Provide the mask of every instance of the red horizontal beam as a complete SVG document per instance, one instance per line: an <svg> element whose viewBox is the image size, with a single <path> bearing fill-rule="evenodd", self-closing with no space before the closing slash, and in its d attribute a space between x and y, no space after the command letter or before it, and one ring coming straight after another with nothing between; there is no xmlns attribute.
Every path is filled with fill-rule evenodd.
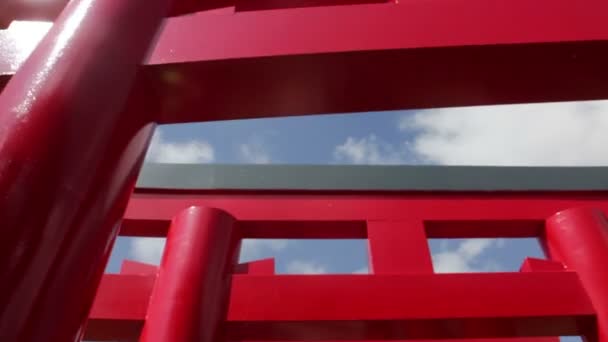
<svg viewBox="0 0 608 342"><path fill-rule="evenodd" d="M428 195L407 193L401 195L371 194L332 195L326 193L282 194L235 194L231 195L215 194L141 194L135 193L129 202L120 235L143 236L165 236L170 220L175 214L191 205L199 205L222 208L236 217L244 227L246 237L287 238L366 238L364 221L385 221L417 220L424 221L428 236L433 238L482 237L526 237L539 236L546 218L559 211L573 207L592 206L608 212L608 202L603 194L582 194L554 193L546 195L532 194L513 194L499 193L489 194L461 193Z"/></svg>
<svg viewBox="0 0 608 342"><path fill-rule="evenodd" d="M595 320L594 311L575 273L560 272L544 273L508 274L380 276L316 276L234 277L227 329L230 338L236 340L307 340L449 338L500 337L577 335L592 332Z"/></svg>
<svg viewBox="0 0 608 342"><path fill-rule="evenodd" d="M261 276L235 275L233 279L227 330L232 340L282 340L383 339L501 337L577 335L586 334L594 328L594 311L574 272L540 272L523 274L515 273L420 275L396 276L335 275L325 276ZM141 327L151 288L151 278L143 276L105 275L91 314L86 339L103 340L108 336L117 339L127 337Z"/></svg>
<svg viewBox="0 0 608 342"><path fill-rule="evenodd" d="M202 13L168 20L146 67L138 77L136 91L147 95L131 101L142 102L140 110L153 115L161 123L169 123L262 117L508 103L599 99L608 97L608 70L603 66L608 57L608 31L603 14L608 12L608 2L601 0L574 1L568 0L495 0L404 0L399 3L248 12L236 15L231 11ZM9 35L0 35L0 56L7 56L8 61L0 60L0 75L6 75L0 84L5 82L29 53L24 44L17 44Z"/></svg>

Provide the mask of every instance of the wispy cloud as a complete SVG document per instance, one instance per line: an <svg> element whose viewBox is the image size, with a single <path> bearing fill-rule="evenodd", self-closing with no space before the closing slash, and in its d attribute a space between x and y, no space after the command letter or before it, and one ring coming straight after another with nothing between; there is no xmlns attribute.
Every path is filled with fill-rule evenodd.
<svg viewBox="0 0 608 342"><path fill-rule="evenodd" d="M215 161L215 152L213 146L207 142L201 139L193 139L183 142L171 142L166 140L161 130L157 129L153 137L146 156L146 161L150 162L165 163L209 163Z"/></svg>
<svg viewBox="0 0 608 342"><path fill-rule="evenodd" d="M412 151L427 162L448 165L462 164L481 165L520 165L524 166L543 165L569 166L592 165L608 165L608 154L605 150L608 143L608 100L607 101L581 102L471 107L419 111L412 115L405 115L399 125L399 130L413 135Z"/></svg>
<svg viewBox="0 0 608 342"><path fill-rule="evenodd" d="M274 257L279 252L287 248L288 244L288 240L282 239L244 239L241 246L241 254L240 258L242 262L268 257ZM163 238L133 238L130 243L129 258L139 261L155 264L159 264L164 250L166 240Z"/></svg>
<svg viewBox="0 0 608 342"><path fill-rule="evenodd" d="M505 244L502 239L466 239L453 248L449 248L446 243L441 247L441 251L432 255L434 269L436 273L462 273L473 272L494 271L499 268L498 262L492 258L483 258L483 254L491 248L501 247Z"/></svg>
<svg viewBox="0 0 608 342"><path fill-rule="evenodd" d="M400 164L405 162L407 154L405 149L401 147L397 147L380 139L375 134L371 134L362 138L348 137L344 143L335 147L333 155L336 162L355 164Z"/></svg>
<svg viewBox="0 0 608 342"><path fill-rule="evenodd" d="M159 264L162 256L165 244L165 238L133 238L130 244L129 257L130 258L137 261L154 264Z"/></svg>
<svg viewBox="0 0 608 342"><path fill-rule="evenodd" d="M323 265L314 262L301 260L293 260L287 264L287 272L291 274L307 274L311 275L316 274L323 274L328 273L327 268Z"/></svg>
<svg viewBox="0 0 608 342"><path fill-rule="evenodd" d="M243 261L249 261L269 257L276 257L277 253L281 252L287 248L289 244L289 240L283 239L244 239L242 242L240 259Z"/></svg>
<svg viewBox="0 0 608 342"><path fill-rule="evenodd" d="M272 160L269 152L263 144L259 142L250 142L241 144L238 147L239 158L242 162L246 163L259 164L269 164Z"/></svg>

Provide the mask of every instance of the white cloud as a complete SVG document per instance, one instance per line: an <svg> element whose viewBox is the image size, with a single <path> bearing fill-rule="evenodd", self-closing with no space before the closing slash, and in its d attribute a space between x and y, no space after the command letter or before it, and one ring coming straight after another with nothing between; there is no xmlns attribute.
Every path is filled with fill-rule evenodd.
<svg viewBox="0 0 608 342"><path fill-rule="evenodd" d="M261 142L254 141L248 143L240 144L238 147L238 151L240 160L246 163L261 164L267 164L271 162L271 158L269 153L265 147Z"/></svg>
<svg viewBox="0 0 608 342"><path fill-rule="evenodd" d="M368 136L359 139L352 137L348 137L344 143L335 147L334 152L334 159L338 162L343 162L355 164L398 164L403 163L406 159L406 150L402 148L396 148L392 145L377 138L373 133Z"/></svg>
<svg viewBox="0 0 608 342"><path fill-rule="evenodd" d="M595 165L608 165L608 154L605 150L608 143L608 101L595 101L593 102L579 102L472 107L419 111L412 115L404 116L400 124L400 130L415 133L411 149L420 157L428 162L451 165L459 164L484 165L554 165L558 166Z"/></svg>
<svg viewBox="0 0 608 342"><path fill-rule="evenodd" d="M498 267L498 263L494 260L490 258L485 260L481 258L483 253L492 247L503 247L505 242L501 239L466 239L458 244L457 248L448 248L447 244L441 245L441 252L432 254L433 266L436 273L460 273L473 272L496 271Z"/></svg>
<svg viewBox="0 0 608 342"><path fill-rule="evenodd" d="M366 266L363 267L358 269L353 272L353 274L369 274L369 268Z"/></svg>
<svg viewBox="0 0 608 342"><path fill-rule="evenodd" d="M129 257L137 261L154 264L159 264L161 259L165 244L165 238L133 238L130 244Z"/></svg>
<svg viewBox="0 0 608 342"><path fill-rule="evenodd" d="M268 257L272 257L276 256L277 252L284 250L288 245L288 240L284 239L243 239L242 243L241 248L240 260L244 262L258 259Z"/></svg>
<svg viewBox="0 0 608 342"><path fill-rule="evenodd" d="M266 257L271 257L275 256L277 252L284 250L288 245L288 240L282 239L244 239L242 242L240 260L243 262L254 260ZM166 240L163 238L133 238L130 244L129 257L137 261L155 264L159 264L164 250Z"/></svg>
<svg viewBox="0 0 608 342"><path fill-rule="evenodd" d="M215 158L214 147L204 140L193 139L185 142L170 142L166 141L161 131L157 129L150 144L146 157L146 161L161 163L206 163L213 162Z"/></svg>
<svg viewBox="0 0 608 342"><path fill-rule="evenodd" d="M289 262L287 266L287 273L292 274L310 274L308 275L317 274L323 274L327 273L327 268L324 266L314 262L305 261L301 260L294 260Z"/></svg>

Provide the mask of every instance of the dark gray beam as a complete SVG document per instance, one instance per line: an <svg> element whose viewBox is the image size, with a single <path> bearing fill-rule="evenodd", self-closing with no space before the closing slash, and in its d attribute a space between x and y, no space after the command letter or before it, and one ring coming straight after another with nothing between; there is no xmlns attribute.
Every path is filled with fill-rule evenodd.
<svg viewBox="0 0 608 342"><path fill-rule="evenodd" d="M436 166L354 166L332 165L325 166L301 165L206 165L181 164L145 164L136 186L141 189L212 190L305 190L402 191L406 190L417 191L571 191L608 190L608 167L508 167Z"/></svg>

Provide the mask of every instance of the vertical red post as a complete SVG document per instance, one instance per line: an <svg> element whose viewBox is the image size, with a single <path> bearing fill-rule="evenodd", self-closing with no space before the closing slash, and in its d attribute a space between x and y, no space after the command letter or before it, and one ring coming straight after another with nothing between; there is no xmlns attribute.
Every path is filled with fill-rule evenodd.
<svg viewBox="0 0 608 342"><path fill-rule="evenodd" d="M123 111L137 71L151 44L166 12L170 0L74 0L69 3L45 37L0 94L0 237L0 341L79 341L94 295L120 224L121 217L140 168L153 128L150 118L144 117L145 112Z"/></svg>
<svg viewBox="0 0 608 342"><path fill-rule="evenodd" d="M577 272L585 289L589 295L598 315L599 342L608 342L608 223L604 214L599 209L581 208L576 208L559 212L548 219L546 223L546 247L550 256L555 260L563 262L567 268Z"/></svg>
<svg viewBox="0 0 608 342"><path fill-rule="evenodd" d="M426 234L422 221L418 220L410 221L368 221L367 225L368 241L370 252L370 273L377 274L400 274L423 273L433 273L433 267Z"/></svg>
<svg viewBox="0 0 608 342"><path fill-rule="evenodd" d="M240 238L234 218L221 210L202 207L190 207L179 214L173 219L169 232L157 280L151 298L140 342L187 342L191 341L208 342L220 342L221 324L226 319L232 271L238 260Z"/></svg>

